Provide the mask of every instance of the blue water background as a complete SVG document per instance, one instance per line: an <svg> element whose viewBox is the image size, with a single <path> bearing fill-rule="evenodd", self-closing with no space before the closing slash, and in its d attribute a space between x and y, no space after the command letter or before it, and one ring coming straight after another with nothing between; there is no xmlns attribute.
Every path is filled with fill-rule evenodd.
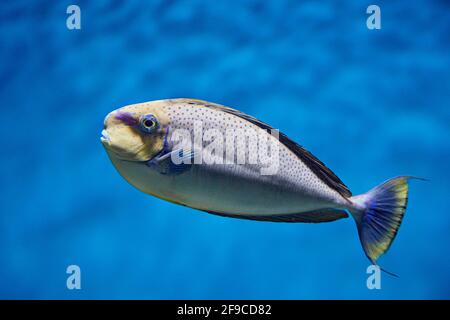
<svg viewBox="0 0 450 320"><path fill-rule="evenodd" d="M448 1L376 1L382 12L382 30L366 29L368 2L360 1L96 1L77 1L82 13L82 30L69 31L66 27L66 8L72 1L2 1L0 5L0 100L1 104L0 213L0 298L156 298L203 299L218 298L311 299L450 298L450 225L449 202L450 178L450 7ZM365 269L369 264L362 251L352 218L324 224L276 224L227 219L182 207L143 194L126 183L112 167L99 140L105 114L126 104L173 97L193 97L232 106L272 124L306 147L328 165L357 195L393 176L407 174L428 178L430 182L413 182L406 216L395 243L379 263L400 275L399 279L383 275L381 290L367 290ZM66 266L73 264L81 266L82 290L66 290Z"/></svg>

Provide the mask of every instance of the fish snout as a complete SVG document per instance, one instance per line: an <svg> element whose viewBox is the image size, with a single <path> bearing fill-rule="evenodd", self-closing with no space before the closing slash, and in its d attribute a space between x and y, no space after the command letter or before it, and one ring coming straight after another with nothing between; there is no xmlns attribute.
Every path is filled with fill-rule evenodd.
<svg viewBox="0 0 450 320"><path fill-rule="evenodd" d="M129 134L128 129L122 126L116 127L118 126L106 126L106 128L101 131L101 135L100 140L103 146L109 154L123 160L133 160L136 156L136 152L142 144L141 140Z"/></svg>
<svg viewBox="0 0 450 320"><path fill-rule="evenodd" d="M101 135L100 139L103 145L109 145L111 144L111 140L109 135L106 129L103 129L101 133Z"/></svg>

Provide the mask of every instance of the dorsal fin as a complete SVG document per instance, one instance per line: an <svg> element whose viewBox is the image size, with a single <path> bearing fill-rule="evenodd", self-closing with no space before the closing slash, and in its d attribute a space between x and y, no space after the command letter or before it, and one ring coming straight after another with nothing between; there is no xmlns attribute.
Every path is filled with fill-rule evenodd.
<svg viewBox="0 0 450 320"><path fill-rule="evenodd" d="M350 197L352 194L345 184L322 162L306 149L289 138L281 132L279 132L279 141L283 144L299 158L300 158L305 165L320 179L330 187L335 190L344 197ZM198 105L207 107L222 111L240 117L265 130L274 130L274 128L267 124L259 120L254 117L237 110L217 104L205 101L192 99L176 99L177 102L182 102L194 105Z"/></svg>

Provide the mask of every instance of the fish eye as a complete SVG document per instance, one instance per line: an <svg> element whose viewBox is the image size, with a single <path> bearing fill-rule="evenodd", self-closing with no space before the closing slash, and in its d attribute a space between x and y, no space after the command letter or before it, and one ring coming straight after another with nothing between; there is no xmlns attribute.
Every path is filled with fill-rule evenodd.
<svg viewBox="0 0 450 320"><path fill-rule="evenodd" d="M143 123L145 127L150 128L154 126L155 124L156 123L152 120L148 119L145 119Z"/></svg>
<svg viewBox="0 0 450 320"><path fill-rule="evenodd" d="M158 123L156 119L153 115L146 115L141 118L140 125L141 128L144 132L149 133L153 132L157 127L158 125Z"/></svg>

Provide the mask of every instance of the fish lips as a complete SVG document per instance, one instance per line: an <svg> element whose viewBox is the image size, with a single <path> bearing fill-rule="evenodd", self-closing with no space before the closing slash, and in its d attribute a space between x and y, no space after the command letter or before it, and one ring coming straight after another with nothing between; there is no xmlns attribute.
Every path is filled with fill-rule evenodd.
<svg viewBox="0 0 450 320"><path fill-rule="evenodd" d="M100 140L102 144L106 146L107 145L109 146L111 142L108 132L106 130L102 130Z"/></svg>

